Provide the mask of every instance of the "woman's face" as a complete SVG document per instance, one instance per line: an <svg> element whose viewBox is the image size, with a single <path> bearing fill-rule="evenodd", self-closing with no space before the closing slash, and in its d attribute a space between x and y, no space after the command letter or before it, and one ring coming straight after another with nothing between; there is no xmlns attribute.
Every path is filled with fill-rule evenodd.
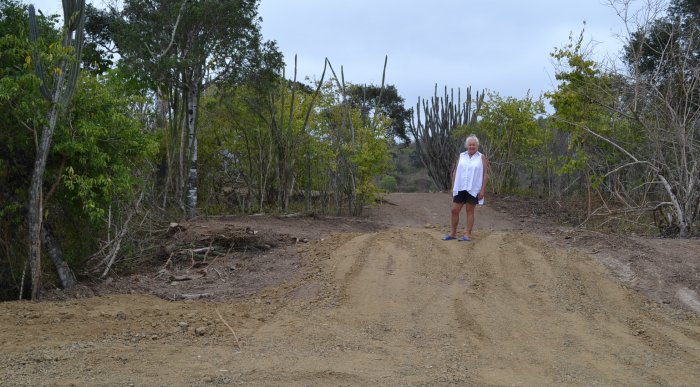
<svg viewBox="0 0 700 387"><path fill-rule="evenodd" d="M467 143L467 150L470 155L473 155L477 150L478 146L475 139L469 139Z"/></svg>

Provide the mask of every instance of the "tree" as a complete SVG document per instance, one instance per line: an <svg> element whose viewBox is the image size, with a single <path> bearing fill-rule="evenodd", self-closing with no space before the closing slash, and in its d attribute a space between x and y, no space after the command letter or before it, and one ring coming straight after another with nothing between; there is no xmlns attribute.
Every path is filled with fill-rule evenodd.
<svg viewBox="0 0 700 387"><path fill-rule="evenodd" d="M692 237L695 221L700 212L700 70L700 26L697 2L672 1L667 16L644 22L630 38L626 47L626 56L630 77L628 112L645 131L651 146L646 157L629 155L632 162L649 168L656 176L656 182L662 186L669 200L657 203L657 208L664 207L669 209L667 220L670 226L677 227L680 237Z"/></svg>
<svg viewBox="0 0 700 387"><path fill-rule="evenodd" d="M281 68L281 56L277 51L274 42L262 42L257 15L258 0L206 0L197 2L164 0L149 3L142 0L130 0L125 2L123 11L110 10L115 19L113 26L115 40L126 66L138 69L137 73L146 78L161 100L168 100L164 104L168 123L172 128L169 132L168 166L172 166L174 160L178 160L179 172L176 179L176 196L180 197L180 192L185 192L185 206L188 216L194 216L197 208L198 155L197 134L197 124L200 95L212 84L234 83L243 78L251 65L263 63L272 68Z"/></svg>
<svg viewBox="0 0 700 387"><path fill-rule="evenodd" d="M404 107L404 100L398 93L397 88L393 85L388 85L383 88L375 85L349 85L348 90L348 98L352 107L360 109L362 116L364 122L368 122L373 115L380 113L391 119L391 125L385 136L391 140L397 137L407 144L411 142L407 134L407 126L412 115L412 111Z"/></svg>
<svg viewBox="0 0 700 387"><path fill-rule="evenodd" d="M691 2L673 1L666 15L657 12L660 4L650 3L643 13L654 16L648 19L623 18L630 32L623 57L626 68L600 72L590 65L578 48L563 53L575 71L560 73L564 77L553 103L558 103L556 118L565 125L571 125L607 152L598 152L598 163L605 169L595 180L595 184L608 184L617 194L622 186L623 192L638 191L636 204L629 203L624 196L617 195L622 204L635 210L653 210L664 220L658 224L662 233L688 237L692 235L700 204L700 108L700 74L698 70L699 31L696 14L686 12L697 9L690 6ZM627 2L611 2L620 16L630 15ZM585 155L590 159L596 159L591 155Z"/></svg>
<svg viewBox="0 0 700 387"><path fill-rule="evenodd" d="M51 149L51 144L60 110L66 107L70 101L75 90L80 69L80 62L83 40L83 28L85 17L84 11L85 5L85 0L65 0L63 4L64 20L62 43L65 53L56 64L51 64L50 71L46 73L38 48L34 50L33 61L36 73L41 81L40 88L43 96L51 103L46 116L46 123L42 125L41 135L36 154L29 193L29 213L28 217L29 229L29 260L31 269L32 287L32 300L38 296L41 283L41 240L43 209L43 183L47 159ZM29 23L31 39L36 45L39 38L38 29L38 24L33 6L29 6Z"/></svg>
<svg viewBox="0 0 700 387"><path fill-rule="evenodd" d="M116 62L117 52L110 29L110 24L112 21L109 14L97 8L90 4L86 4L85 38L82 60L83 69L96 74L102 74L115 66Z"/></svg>
<svg viewBox="0 0 700 387"><path fill-rule="evenodd" d="M440 190L444 191L450 189L452 184L451 177L460 144L460 139L455 137L454 133L456 129L474 126L480 113L485 94L476 93L476 99L472 100L471 88L467 88L466 100L462 103L459 89L456 103L454 99L454 90L449 95L445 86L444 97L438 97L436 84L434 96L428 101L419 99L416 108L416 121L411 119L409 127L415 141L417 150L423 163L426 167L429 175ZM424 111L424 122L421 118L421 111Z"/></svg>
<svg viewBox="0 0 700 387"><path fill-rule="evenodd" d="M99 77L85 72L80 78L80 88L75 95L66 124L60 126L56 134L56 143L53 157L57 165L52 173L59 176L62 184L56 188L47 221L55 225L57 237L61 235L64 247L72 253L72 263L84 273L105 278L114 264L118 261L121 247L127 245L126 241L132 233L131 221L135 214L142 211L142 197L148 197L152 185L150 172L152 168L151 161L158 149L155 134L145 129L142 114L134 108L142 103L143 97L133 91L125 77L116 70L111 70ZM85 238L85 233L90 233L91 238Z"/></svg>
<svg viewBox="0 0 700 387"><path fill-rule="evenodd" d="M386 135L390 120L381 113L363 118L359 108L353 108L343 94L343 79L324 82L326 70L313 88L282 76L270 80L269 87L261 87L257 76L247 84L212 89L203 99L202 130L202 160L207 182L207 198L216 206L229 204L227 198L247 211L265 211L269 209L286 212L292 203L297 204L303 199L305 212L334 211L338 213L360 214L363 206L374 199L377 192L374 179L386 171L388 155ZM330 70L330 62L326 60L324 69ZM313 208L311 199L319 205Z"/></svg>
<svg viewBox="0 0 700 387"><path fill-rule="evenodd" d="M481 119L478 124L478 128L485 135L482 140L484 151L489 156L489 175L493 181L494 191L499 192L515 188L518 169L522 171L525 167L530 170L544 168L547 164L548 160L546 152L538 152L534 155L532 149L547 149L547 132L537 123L537 116L545 113L542 99L534 100L529 94L521 100L511 97L504 98L496 93L490 93L488 99L481 110Z"/></svg>
<svg viewBox="0 0 700 387"><path fill-rule="evenodd" d="M217 90L206 98L207 103L202 118L202 128L208 132L202 134L203 144L206 148L203 161L207 165L206 176L219 175L223 172L229 176L225 179L231 187L244 185L247 191L245 198L238 196L237 201L251 201L254 197L256 211L263 211L266 205L274 205L283 212L287 211L290 199L301 178L299 168L304 162L309 126L313 124L315 115L314 109L317 94L306 85L287 80L280 76L270 88L262 89L257 85L247 84Z"/></svg>
<svg viewBox="0 0 700 387"><path fill-rule="evenodd" d="M391 120L381 114L373 116L369 122L365 122L359 109L352 108L345 94L346 86L333 70L333 81L324 86L324 92L319 105L320 111L316 126L311 133L314 142L312 146L318 163L318 170L322 175L317 178L325 183L332 194L333 206L339 216L346 208L349 215L361 215L364 205L374 200L377 189L375 185L375 178L385 173L389 167L388 141L385 136Z"/></svg>
<svg viewBox="0 0 700 387"><path fill-rule="evenodd" d="M97 77L84 72L78 77L71 101L58 114L49 152L46 159L41 196L41 259L51 258L63 288L69 288L80 274L85 274L87 257L116 240L134 206L143 185L144 160L153 155L156 143L150 134L143 131L142 117L135 108L140 102L122 75L114 70ZM29 265L28 218L31 179L37 152L37 129L46 123L46 113L52 105L40 92L40 79L36 74L33 62L26 59L35 51L48 62L49 58L59 58L67 53L60 43L62 32L55 27L56 18L39 15L36 19L40 37L35 44L30 43L27 19L28 7L6 0L0 2L0 152L0 288L0 299L22 298L25 285L24 272ZM42 266L42 281L55 276Z"/></svg>
<svg viewBox="0 0 700 387"><path fill-rule="evenodd" d="M0 0L0 224L2 249L4 258L1 267L2 299L17 298L10 289L22 289L29 260L27 237L29 234L26 223L28 207L28 193L36 149L36 129L45 119L45 114L39 113L47 111L48 101L39 93L39 80L35 74L31 61L25 60L33 54L29 36L27 19L28 7L13 0ZM53 28L53 21L41 15L36 19L41 35L49 42L58 35Z"/></svg>
<svg viewBox="0 0 700 387"><path fill-rule="evenodd" d="M621 116L607 109L606 105L612 105L622 91L614 88L613 74L605 72L599 64L589 58L590 54L583 45L584 31L576 38L569 36L570 42L565 47L557 49L551 54L557 64L556 78L560 83L556 91L546 94L556 110L550 121L551 130L565 135L568 151L560 154L559 174L571 176L573 181L581 181L587 195L587 213L589 217L593 213L593 197L601 183L601 177L607 173L610 165L620 160L616 150L606 143L600 143L597 138L591 137L587 129L607 135L626 126L618 124L627 121Z"/></svg>

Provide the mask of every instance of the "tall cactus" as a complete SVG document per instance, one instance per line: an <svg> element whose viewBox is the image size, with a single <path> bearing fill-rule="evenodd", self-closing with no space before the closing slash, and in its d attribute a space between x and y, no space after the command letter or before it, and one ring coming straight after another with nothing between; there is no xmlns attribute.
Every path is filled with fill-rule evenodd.
<svg viewBox="0 0 700 387"><path fill-rule="evenodd" d="M35 46L33 52L33 58L36 74L41 81L40 92L51 103L47 115L47 122L42 128L41 136L37 149L29 194L28 222L29 230L29 260L31 268L32 284L31 298L36 300L41 283L41 238L43 207L43 178L59 111L67 106L73 96L77 83L80 67L80 60L83 44L83 30L85 19L85 0L63 0L63 32L62 45L66 52L56 65L57 70L51 72L54 76L51 82L44 69L37 45L39 34L34 5L29 5L29 13L30 37Z"/></svg>
<svg viewBox="0 0 700 387"><path fill-rule="evenodd" d="M422 99L422 109L425 115L423 123L421 119L421 99L419 98L416 108L417 124L412 117L409 127L415 139L416 147L422 162L426 167L430 176L438 188L443 191L451 189L451 169L456 157L460 146L459 139L454 138L453 133L456 128L467 126L471 126L475 124L483 102L484 94L477 92L476 99L472 101L471 87L467 88L466 101L462 104L459 88L456 104L454 98L454 91L447 92L447 87L445 87L444 97L438 97L436 84L434 95L429 102Z"/></svg>

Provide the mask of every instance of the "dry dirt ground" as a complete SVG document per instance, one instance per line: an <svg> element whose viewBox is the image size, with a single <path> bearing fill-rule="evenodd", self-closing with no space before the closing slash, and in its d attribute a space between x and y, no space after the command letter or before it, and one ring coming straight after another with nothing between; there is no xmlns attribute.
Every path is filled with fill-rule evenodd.
<svg viewBox="0 0 700 387"><path fill-rule="evenodd" d="M367 210L364 219L293 216L281 218L261 216L200 219L173 227L163 237L162 251L147 262L139 275L120 277L99 285L81 286L71 293L51 292L45 302L8 302L0 304L0 385L294 385L298 386L357 385L700 385L700 240L677 240L649 237L608 235L554 225L518 200L496 198L477 210L477 228L473 242L441 241L449 221L450 198L445 194L391 194L382 205Z"/></svg>

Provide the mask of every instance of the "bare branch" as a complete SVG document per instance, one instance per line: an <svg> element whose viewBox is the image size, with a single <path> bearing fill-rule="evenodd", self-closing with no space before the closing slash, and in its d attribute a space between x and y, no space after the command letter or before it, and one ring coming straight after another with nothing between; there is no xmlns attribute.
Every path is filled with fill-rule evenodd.
<svg viewBox="0 0 700 387"><path fill-rule="evenodd" d="M175 40L175 37L180 20L184 10L184 8L188 0L183 0L181 5L175 22L173 28L168 46L158 55L154 55L147 43L144 40L144 45L150 55L154 57L154 61L160 61L162 57L166 55L169 52L173 45Z"/></svg>

